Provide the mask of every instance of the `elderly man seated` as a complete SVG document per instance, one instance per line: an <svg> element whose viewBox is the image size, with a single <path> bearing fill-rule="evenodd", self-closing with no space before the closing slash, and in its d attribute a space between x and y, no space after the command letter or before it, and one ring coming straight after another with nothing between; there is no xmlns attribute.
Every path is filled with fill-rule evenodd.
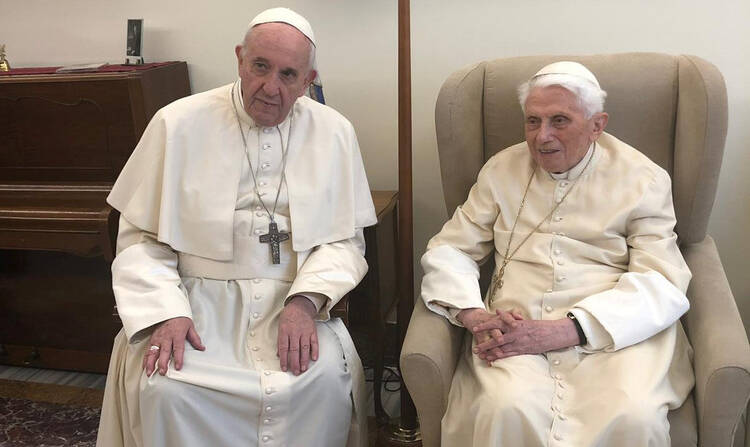
<svg viewBox="0 0 750 447"><path fill-rule="evenodd" d="M283 7L264 11L251 21L241 43L235 47L239 78L233 83L174 102L156 113L107 200L121 213L116 258L112 266L114 291L124 328L116 338L108 375L97 445L104 447L169 446L366 446L366 421L362 406L364 380L361 364L347 330L339 319L329 319L331 307L359 282L366 272L363 227L377 222L353 126L337 112L302 95L316 78L315 39L310 24L301 16Z"/></svg>
<svg viewBox="0 0 750 447"><path fill-rule="evenodd" d="M691 275L678 249L669 175L637 150L604 132L609 117L603 110L605 95L593 73L576 62L557 62L543 68L519 88L519 100L525 116L526 141L499 152L484 165L466 201L431 241L421 262L425 272L421 292L428 308L472 332L453 378L447 411L442 422L442 446L670 446L667 411L680 406L695 383L690 362L691 349L678 320L690 307L685 294ZM487 296L483 302L478 285L478 263L494 253L496 267Z"/></svg>

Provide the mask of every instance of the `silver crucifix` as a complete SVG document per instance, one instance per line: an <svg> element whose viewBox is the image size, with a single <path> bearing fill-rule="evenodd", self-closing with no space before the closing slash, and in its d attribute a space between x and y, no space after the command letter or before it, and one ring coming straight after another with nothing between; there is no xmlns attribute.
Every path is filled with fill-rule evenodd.
<svg viewBox="0 0 750 447"><path fill-rule="evenodd" d="M280 252L279 243L289 239L289 233L279 232L277 224L274 222L269 222L269 233L260 236L259 239L261 243L269 243L270 245L272 256L272 264L280 264Z"/></svg>

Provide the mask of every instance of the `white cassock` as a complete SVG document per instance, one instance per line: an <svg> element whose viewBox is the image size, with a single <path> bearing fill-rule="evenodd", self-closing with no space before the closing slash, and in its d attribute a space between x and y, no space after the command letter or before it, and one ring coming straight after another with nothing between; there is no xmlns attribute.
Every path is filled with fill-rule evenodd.
<svg viewBox="0 0 750 447"><path fill-rule="evenodd" d="M259 236L268 232L270 217L259 202L231 104L231 85L173 102L154 117L108 200L122 213L118 241L118 254L113 264L113 286L123 327L115 342L108 375L98 441L98 446L366 446L366 412L362 406L364 379L361 365L348 332L339 319L329 319L329 311L366 273L362 228L375 222L374 212L355 136L348 121L329 108L301 97L279 128L258 128L240 107L240 118L247 135L249 157L256 169L258 189L269 211L273 208L282 172L282 142L287 151L286 181L281 189L275 214L279 231L291 233L291 240L280 243L280 265L272 264L269 244L260 243ZM319 308L316 325L320 349L319 359L299 376L281 370L276 352L278 319L286 299L297 292L309 295ZM197 352L187 341L182 370L176 371L171 363L166 375L145 376L141 364L154 323L180 316L191 317L207 350ZM328 216L332 208L344 216ZM324 240L326 231L335 239Z"/></svg>
<svg viewBox="0 0 750 447"><path fill-rule="evenodd" d="M425 272L421 294L428 307L460 326L455 317L460 308L520 309L526 319L559 320L571 311L581 323L589 343L540 355L522 355L494 361L491 366L471 353L469 336L454 376L447 411L442 421L442 446L628 446L670 446L667 412L681 405L695 383L691 365L692 352L678 319L690 306L684 294L691 276L677 246L669 175L635 149L604 133L579 164L563 175L552 175L537 167L518 223L510 252L573 187L561 205L521 247L506 267L503 285L491 299L481 300L477 262L494 253L496 265L500 266L527 182L535 166L525 142L502 151L487 161L463 205L430 242L421 262Z"/></svg>

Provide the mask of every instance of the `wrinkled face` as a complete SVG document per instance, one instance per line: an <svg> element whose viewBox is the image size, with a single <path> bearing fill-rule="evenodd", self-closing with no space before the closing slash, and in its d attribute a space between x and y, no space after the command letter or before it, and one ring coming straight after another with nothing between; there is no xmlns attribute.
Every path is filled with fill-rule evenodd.
<svg viewBox="0 0 750 447"><path fill-rule="evenodd" d="M277 125L285 119L297 98L303 95L306 89L315 77L315 71L310 68L311 43L298 29L283 23L266 23L254 27L244 42L244 46L238 45L235 49L238 61L238 68L241 81L244 108L257 124L268 127Z"/></svg>
<svg viewBox="0 0 750 447"><path fill-rule="evenodd" d="M554 86L532 88L527 98L525 106L525 132L526 140L532 156L538 165L548 172L559 173L567 171L578 163L585 155L591 143L595 141L603 131L608 120L607 113L595 113L591 118L586 118L584 109L579 103L575 94L565 88Z"/></svg>

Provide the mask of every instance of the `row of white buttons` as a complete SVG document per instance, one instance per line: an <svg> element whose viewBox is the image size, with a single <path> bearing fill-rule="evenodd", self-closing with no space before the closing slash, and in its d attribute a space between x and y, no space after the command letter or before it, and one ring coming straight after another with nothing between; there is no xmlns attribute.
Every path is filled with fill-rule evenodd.
<svg viewBox="0 0 750 447"><path fill-rule="evenodd" d="M554 198L556 202L556 203L560 203L563 199L565 192L565 188L568 184L568 182L566 181L560 181L557 186L558 186L557 190L554 193Z"/></svg>
<svg viewBox="0 0 750 447"><path fill-rule="evenodd" d="M550 408L556 413L556 416L562 421L566 420L566 417L561 413L561 409L558 405L554 405ZM558 381L557 383L558 387L562 389L564 387L561 381L563 375L556 373L552 376ZM554 440L561 441L565 438L559 433L555 433L553 436ZM562 401L563 397L562 392L557 392L556 397ZM561 363L559 359L553 360L553 365L557 366Z"/></svg>
<svg viewBox="0 0 750 447"><path fill-rule="evenodd" d="M269 435L263 435L261 439L262 439L263 442L267 442L271 440L273 436ZM275 391L273 388L269 387L267 388L266 389L266 394L270 394ZM265 412L268 413L272 410L272 406L266 406L265 408ZM273 421L271 420L273 419L268 418L266 418L262 421L267 424ZM267 375L271 373L268 371L263 372Z"/></svg>

